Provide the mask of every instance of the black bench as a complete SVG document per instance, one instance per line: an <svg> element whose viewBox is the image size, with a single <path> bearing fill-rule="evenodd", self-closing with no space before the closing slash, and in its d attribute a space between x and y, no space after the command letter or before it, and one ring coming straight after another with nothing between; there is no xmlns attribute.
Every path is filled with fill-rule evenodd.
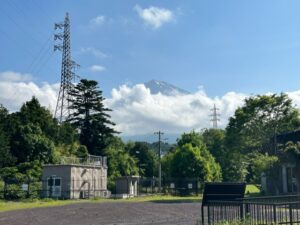
<svg viewBox="0 0 300 225"><path fill-rule="evenodd" d="M203 195L201 212L202 214L202 224L204 225L204 207L209 207L210 204L210 203L214 203L218 202L221 204L222 201L227 202L241 202L244 197L244 195L246 187L246 183L237 183L215 182L213 183L205 183L204 191ZM209 213L209 208L208 209L208 215ZM208 220L209 222L209 217Z"/></svg>

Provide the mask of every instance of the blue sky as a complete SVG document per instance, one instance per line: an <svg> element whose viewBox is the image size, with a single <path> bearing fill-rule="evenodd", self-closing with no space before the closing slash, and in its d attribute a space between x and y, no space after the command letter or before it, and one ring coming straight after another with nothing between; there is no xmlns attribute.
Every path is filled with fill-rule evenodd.
<svg viewBox="0 0 300 225"><path fill-rule="evenodd" d="M196 91L199 86L203 86L209 96L222 95L229 91L241 92L250 94L255 93L290 91L297 89L300 83L300 1L218 1L204 0L182 1L134 1L130 0L116 1L105 1L97 0L81 1L61 0L57 1L33 0L24 1L18 0L2 0L0 11L0 29L1 57L0 71L13 71L32 74L35 82L40 83L46 81L50 83L59 82L60 56L58 52L52 54L52 45L53 23L62 21L66 12L70 13L72 29L72 49L73 57L82 67L77 71L81 76L99 81L105 95L109 95L111 89L125 83L133 84L145 82L153 78L169 82L189 91ZM153 6L171 11L173 16L171 20L156 28L148 24L138 15L137 6L143 9ZM82 49L96 49L103 53L106 57L96 57L90 52L82 52ZM88 69L94 65L100 65L106 68L101 72L93 72ZM104 18L100 24L92 24L92 20L98 17Z"/></svg>
<svg viewBox="0 0 300 225"><path fill-rule="evenodd" d="M60 78L61 53L53 51L54 22L63 21L66 12L70 13L71 23L72 55L74 60L82 66L76 72L84 78L97 80L107 99L105 103L109 108L113 109L112 118L117 125L117 129L126 135L149 134L160 129L168 133L178 133L194 129L199 130L211 126L210 110L215 103L220 110L220 126L225 127L229 118L248 95L287 92L299 109L300 102L300 1L296 0L254 0L250 1L232 0L191 0L187 1L171 0L109 0L50 0L1 0L0 10L0 102L11 111L16 110L33 95L39 98L40 102L54 112ZM190 96L175 96L153 95L141 84L152 79L165 81L191 92Z"/></svg>

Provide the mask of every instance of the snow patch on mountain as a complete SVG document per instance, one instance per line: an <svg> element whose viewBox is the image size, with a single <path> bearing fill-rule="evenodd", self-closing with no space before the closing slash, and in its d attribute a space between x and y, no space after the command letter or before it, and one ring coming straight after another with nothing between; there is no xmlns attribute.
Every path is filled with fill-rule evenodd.
<svg viewBox="0 0 300 225"><path fill-rule="evenodd" d="M156 94L160 93L167 96L186 95L191 93L187 91L177 87L164 81L152 80L151 81L144 83L145 87L149 89L151 94Z"/></svg>

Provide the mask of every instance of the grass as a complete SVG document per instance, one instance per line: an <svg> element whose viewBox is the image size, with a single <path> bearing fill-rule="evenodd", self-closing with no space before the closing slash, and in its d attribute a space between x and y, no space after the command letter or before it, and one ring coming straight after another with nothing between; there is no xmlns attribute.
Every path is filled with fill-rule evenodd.
<svg viewBox="0 0 300 225"><path fill-rule="evenodd" d="M260 190L257 185L252 184L248 184L246 187L245 195L246 193L246 195L255 196L260 194Z"/></svg>
<svg viewBox="0 0 300 225"><path fill-rule="evenodd" d="M100 199L78 200L63 200L41 199L28 200L18 201L0 201L0 212L16 210L25 209L44 207L49 207L62 206L71 204L86 203L92 203L115 202L193 202L200 201L201 197L197 196L187 197L169 196L159 195L155 195L153 196L139 197L135 198L125 199Z"/></svg>
<svg viewBox="0 0 300 225"><path fill-rule="evenodd" d="M114 202L196 202L201 200L202 196L181 197L177 196L165 195L154 195L152 196L148 196L135 198L125 199L100 199L78 200L63 200L41 199L28 200L18 201L0 201L0 212L6 211L35 208L42 207L47 207L62 206L71 204L86 203L91 203ZM259 194L260 190L256 185L251 184L246 186L246 194L251 196Z"/></svg>

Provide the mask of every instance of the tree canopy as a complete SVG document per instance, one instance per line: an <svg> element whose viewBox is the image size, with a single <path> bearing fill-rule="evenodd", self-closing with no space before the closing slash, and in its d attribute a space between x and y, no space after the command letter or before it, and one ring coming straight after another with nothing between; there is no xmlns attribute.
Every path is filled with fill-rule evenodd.
<svg viewBox="0 0 300 225"><path fill-rule="evenodd" d="M202 138L201 134L193 131L189 133L184 133L177 141L177 147L175 152L170 152L168 157L170 161L169 160L168 164L171 168L167 169L170 173L169 176L176 178L195 178L199 179L203 181L216 181L221 180L221 169L219 164L215 162L214 157L210 154L205 145Z"/></svg>
<svg viewBox="0 0 300 225"><path fill-rule="evenodd" d="M98 87L98 83L93 80L89 80L83 79L69 92L70 100L70 108L71 112L70 116L68 120L75 128L79 130L79 137L80 143L86 146L90 154L101 155L105 152L102 151L108 146L110 138L117 133L113 128L114 124L110 119L110 115L107 113L112 110L105 107L103 102L104 98L102 95L102 91Z"/></svg>

